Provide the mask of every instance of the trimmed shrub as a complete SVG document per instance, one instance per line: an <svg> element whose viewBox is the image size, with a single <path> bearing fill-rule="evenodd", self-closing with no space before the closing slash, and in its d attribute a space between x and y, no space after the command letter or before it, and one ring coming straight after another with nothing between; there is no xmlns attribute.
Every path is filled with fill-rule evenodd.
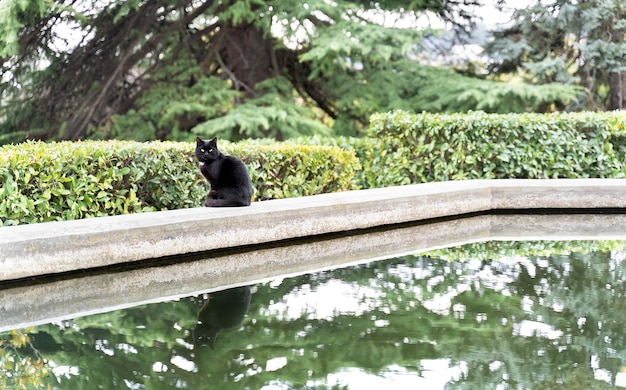
<svg viewBox="0 0 626 390"><path fill-rule="evenodd" d="M160 142L141 143L124 141L85 141L52 143L30 142L14 145L6 145L0 148L0 225L10 225L160 210L185 208L202 206L208 187L198 170L193 152L196 144L188 143ZM296 146L263 144L251 141L240 144L219 143L225 153L235 155L247 164L256 191L253 200L261 200L347 190L352 189L352 178L361 167L353 152L330 146Z"/></svg>
<svg viewBox="0 0 626 390"><path fill-rule="evenodd" d="M374 149L378 143L376 139L369 137L361 137L363 138L339 136L337 137L333 137L314 135L316 136L306 136L289 139L283 142L298 145L311 145L332 146L337 147L354 152L354 153L363 166L366 158L370 156L370 150ZM353 188L358 189L366 187L366 185L363 168L355 173L352 184Z"/></svg>
<svg viewBox="0 0 626 390"><path fill-rule="evenodd" d="M381 187L414 183L451 180L507 178L617 178L624 177L624 151L623 133L626 122L626 115L618 112L606 113L516 114L487 114L480 112L465 114L413 114L398 111L373 115L371 119L370 136L377 140L363 153L364 187Z"/></svg>
<svg viewBox="0 0 626 390"><path fill-rule="evenodd" d="M247 140L235 144L219 146L228 154L232 153L239 158L248 166L255 191L254 200L264 200L311 195L356 189L353 180L355 174L361 170L360 162L353 151L326 145L297 145L286 143L268 143L264 141Z"/></svg>

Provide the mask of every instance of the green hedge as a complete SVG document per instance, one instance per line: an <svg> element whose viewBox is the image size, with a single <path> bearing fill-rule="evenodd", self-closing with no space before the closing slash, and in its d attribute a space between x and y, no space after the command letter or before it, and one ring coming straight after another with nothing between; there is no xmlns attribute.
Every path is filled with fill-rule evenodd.
<svg viewBox="0 0 626 390"><path fill-rule="evenodd" d="M624 177L624 162L626 114L618 112L601 113L519 114L487 114L480 112L465 114L413 114L397 111L372 115L369 137L376 141L368 144L368 149L358 154L362 156L364 187L381 187L414 183L451 180L507 178L583 178L587 177L618 178Z"/></svg>
<svg viewBox="0 0 626 390"><path fill-rule="evenodd" d="M277 143L267 140L242 142L234 144L220 141L221 150L239 157L249 168L255 190L254 201L356 189L381 187L433 181L489 178L544 178L623 177L626 152L626 114L618 112L604 113L520 114L414 114L398 111L373 115L368 136L361 138L339 137L308 137ZM31 142L0 147L0 225L5 225L201 206L208 187L197 171L192 143L154 142L144 143L117 141L89 141L53 143Z"/></svg>
<svg viewBox="0 0 626 390"><path fill-rule="evenodd" d="M376 139L369 137L353 137L339 136L333 137L316 135L314 136L307 136L292 138L284 141L286 144L301 145L333 146L353 152L359 160L362 167L365 163L366 159L371 156L371 151L377 147L377 143ZM353 178L353 188L357 189L366 188L367 186L365 179L365 171L362 169L357 171Z"/></svg>
<svg viewBox="0 0 626 390"><path fill-rule="evenodd" d="M198 171L193 152L196 144L188 143L158 142L143 143L120 141L86 141L53 143L31 142L0 147L0 225L10 225L48 221L73 219L147 211L184 208L202 206L208 187ZM255 190L254 200L263 200L353 189L353 177L361 167L353 152L330 146L292 146L249 141L245 143L220 145L225 153L237 155L248 166Z"/></svg>
<svg viewBox="0 0 626 390"><path fill-rule="evenodd" d="M254 200L264 200L311 195L356 189L353 178L361 169L361 164L353 151L327 145L297 145L277 143L268 143L264 141L245 141L223 147L226 153L233 154L239 158L248 166L255 191Z"/></svg>

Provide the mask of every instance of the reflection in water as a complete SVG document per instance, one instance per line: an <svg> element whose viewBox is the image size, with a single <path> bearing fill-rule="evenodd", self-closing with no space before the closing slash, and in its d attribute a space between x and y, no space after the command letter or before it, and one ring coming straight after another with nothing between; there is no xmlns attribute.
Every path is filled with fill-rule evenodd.
<svg viewBox="0 0 626 390"><path fill-rule="evenodd" d="M193 331L194 349L204 345L209 346L213 351L215 348L216 338L221 331L238 327L242 322L249 309L251 298L250 286L244 286L211 293L209 294L198 315L198 321L196 326Z"/></svg>
<svg viewBox="0 0 626 390"><path fill-rule="evenodd" d="M38 326L30 334L32 345L18 352L23 359L36 349L54 374L45 378L44 383L59 389L117 388L248 389L310 389L387 387L391 388L594 389L624 387L626 360L626 252L578 245L578 250L566 255L548 254L554 248L544 243L543 256L528 255L528 243L488 243L470 245L425 256L410 256L272 281L252 286L210 294L208 301L196 296ZM216 336L225 329L232 329L218 337L219 347L213 350ZM0 339L10 339L11 333L4 333Z"/></svg>

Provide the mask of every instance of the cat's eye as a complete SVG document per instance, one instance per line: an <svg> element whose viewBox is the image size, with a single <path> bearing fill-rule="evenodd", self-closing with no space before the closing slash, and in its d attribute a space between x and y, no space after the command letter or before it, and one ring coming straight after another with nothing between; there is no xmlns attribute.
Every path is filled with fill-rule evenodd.
<svg viewBox="0 0 626 390"><path fill-rule="evenodd" d="M200 148L201 153L205 153L206 151L206 150L201 148L201 150Z"/></svg>
<svg viewBox="0 0 626 390"><path fill-rule="evenodd" d="M209 153L213 152L213 150L211 147L208 151Z"/></svg>

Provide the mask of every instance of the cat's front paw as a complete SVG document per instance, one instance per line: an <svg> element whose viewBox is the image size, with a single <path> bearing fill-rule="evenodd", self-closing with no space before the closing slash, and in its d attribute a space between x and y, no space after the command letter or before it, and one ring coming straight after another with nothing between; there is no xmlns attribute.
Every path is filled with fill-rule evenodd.
<svg viewBox="0 0 626 390"><path fill-rule="evenodd" d="M217 199L217 192L218 191L212 190L207 194L205 201L205 207L213 207L215 199Z"/></svg>

